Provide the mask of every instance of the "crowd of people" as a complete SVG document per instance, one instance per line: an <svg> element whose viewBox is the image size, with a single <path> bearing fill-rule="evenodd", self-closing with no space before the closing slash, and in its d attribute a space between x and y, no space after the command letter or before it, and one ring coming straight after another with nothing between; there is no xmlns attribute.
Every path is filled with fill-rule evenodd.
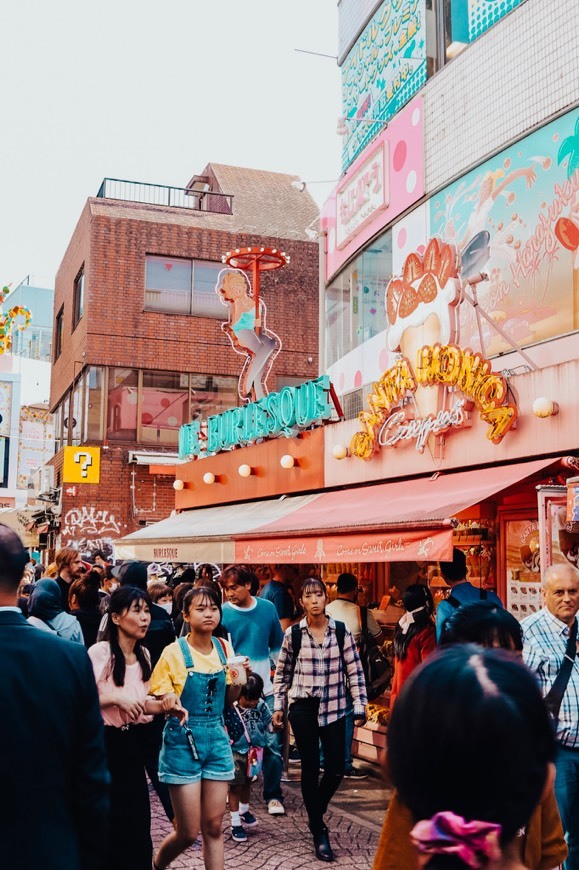
<svg viewBox="0 0 579 870"><path fill-rule="evenodd" d="M273 816L285 816L282 776L283 735L291 729L301 767L301 789L315 860L334 862L326 810L344 777L362 777L352 761L353 728L365 724L368 699L364 636L383 641L381 626L357 606L357 577L344 573L337 580L337 599L331 602L320 577L308 577L295 595L293 570L280 565L272 575L235 564L218 574L212 565L179 568L170 575L135 561L111 567L101 553L86 565L73 547L58 551L53 567L33 566L16 533L0 524L0 653L4 667L0 736L3 748L26 747L25 754L0 754L0 780L10 800L0 823L5 866L121 870L166 870L200 835L206 869L221 870L225 865L223 823L227 809L229 834L236 844L247 841L247 831L259 825L260 801L253 791L259 782L266 811ZM468 582L464 554L455 548L452 561L439 563L451 594L435 611L428 586L416 582L403 592L404 611L393 636L394 665L386 774L395 789L386 812L373 870L484 868L488 870L578 870L579 860L579 675L576 662L579 573L570 563L547 567L542 578L543 609L519 623L493 594L483 594ZM156 791L174 830L153 851L148 779Z"/></svg>

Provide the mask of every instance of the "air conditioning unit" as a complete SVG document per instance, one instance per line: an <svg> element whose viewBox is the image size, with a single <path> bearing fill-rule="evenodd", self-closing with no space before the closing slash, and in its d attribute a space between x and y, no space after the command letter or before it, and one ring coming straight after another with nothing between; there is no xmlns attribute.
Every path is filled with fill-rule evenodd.
<svg viewBox="0 0 579 870"><path fill-rule="evenodd" d="M37 495L47 494L54 489L55 483L55 470L53 466L45 465L35 470L31 475L34 489Z"/></svg>

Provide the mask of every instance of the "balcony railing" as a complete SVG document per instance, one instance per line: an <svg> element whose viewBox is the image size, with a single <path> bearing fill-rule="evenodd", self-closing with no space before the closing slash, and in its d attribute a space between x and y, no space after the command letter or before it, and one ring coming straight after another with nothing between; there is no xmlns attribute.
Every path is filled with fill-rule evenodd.
<svg viewBox="0 0 579 870"><path fill-rule="evenodd" d="M212 213L233 214L233 195L215 192L185 188L179 188L111 178L105 178L102 183L97 194L97 198L105 198L140 203L157 206L168 206Z"/></svg>

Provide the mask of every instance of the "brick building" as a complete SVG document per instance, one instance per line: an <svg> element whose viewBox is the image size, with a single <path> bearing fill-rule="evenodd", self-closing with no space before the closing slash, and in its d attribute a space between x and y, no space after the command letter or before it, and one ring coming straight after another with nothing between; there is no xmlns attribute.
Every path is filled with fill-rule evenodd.
<svg viewBox="0 0 579 870"><path fill-rule="evenodd" d="M201 175L193 177L186 188L180 189L105 179L97 197L89 198L76 226L56 278L51 408L55 415L55 455L56 485L62 485L63 446L92 445L101 447L100 484L63 485L59 537L60 546L74 541L87 553L144 525L167 516L174 507L172 463L176 455L179 428L182 424L238 404L238 379L243 360L232 348L221 326L229 314L214 289L225 252L238 247L261 245L282 248L292 259L284 268L261 276L261 297L267 305L267 325L282 339L283 347L275 359L268 381L270 391L316 376L318 369L318 246L306 233L317 220L318 210L308 193L291 184L297 177L209 163ZM167 474L150 474L150 466L167 464Z"/></svg>

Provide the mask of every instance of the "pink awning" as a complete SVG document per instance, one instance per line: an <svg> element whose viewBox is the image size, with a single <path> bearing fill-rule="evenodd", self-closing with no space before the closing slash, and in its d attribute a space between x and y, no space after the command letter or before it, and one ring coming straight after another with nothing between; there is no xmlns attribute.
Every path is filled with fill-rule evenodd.
<svg viewBox="0 0 579 870"><path fill-rule="evenodd" d="M293 511L242 536L235 536L235 560L259 563L280 561L302 563L344 561L404 561L449 559L452 551L452 530L448 521L457 514L551 465L555 460L551 458L459 472L445 472L422 478L321 493L302 503Z"/></svg>

